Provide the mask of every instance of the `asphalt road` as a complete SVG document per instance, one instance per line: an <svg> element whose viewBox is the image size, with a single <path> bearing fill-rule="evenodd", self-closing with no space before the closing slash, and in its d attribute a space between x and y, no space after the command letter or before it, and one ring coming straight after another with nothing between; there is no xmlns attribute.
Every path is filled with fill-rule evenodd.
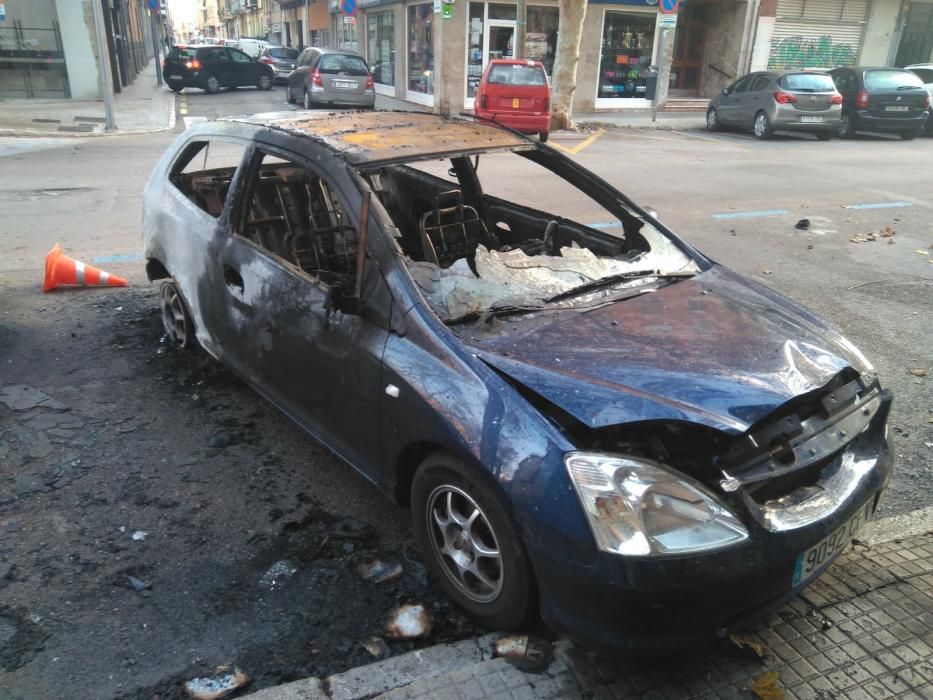
<svg viewBox="0 0 933 700"><path fill-rule="evenodd" d="M13 412L0 403L0 641L0 698L79 697L122 698L181 697L180 681L227 663L238 663L255 678L254 687L367 662L360 641L381 631L383 615L400 601L428 601L441 623L433 640L462 636L472 630L425 581L417 552L411 548L407 516L221 368L200 356L178 356L161 346L155 295L139 260L140 193L154 164L176 134L75 139L0 139L0 207L0 386L25 383L64 403L68 412ZM711 257L787 294L828 319L866 353L897 396L892 421L899 465L882 506L888 515L928 506L933 434L933 263L929 171L933 142L864 137L848 143L785 138L762 144L746 135L621 131L590 135L554 135L553 142L641 202L656 207L664 221ZM131 288L41 294L43 256L57 240L68 253L130 279ZM287 108L281 86L268 93L244 88L211 96L190 89L179 102L179 132L188 120ZM479 167L489 186L579 217L596 215L565 197L552 183L487 161ZM361 580L356 567L373 556L403 562L405 577L383 587ZM849 239L889 227L895 235L857 244ZM812 222L806 231L793 228L801 217ZM135 591L130 576L152 587Z"/></svg>

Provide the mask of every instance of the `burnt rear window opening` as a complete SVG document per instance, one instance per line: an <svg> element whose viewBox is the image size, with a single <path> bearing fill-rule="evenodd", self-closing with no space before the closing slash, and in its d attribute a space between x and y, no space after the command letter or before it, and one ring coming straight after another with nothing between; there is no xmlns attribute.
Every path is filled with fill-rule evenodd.
<svg viewBox="0 0 933 700"><path fill-rule="evenodd" d="M466 157L388 166L367 173L372 186L400 232L398 243L414 280L434 312L448 325L471 322L482 316L591 307L655 290L701 271L699 265L647 219L635 215L620 201L600 203L595 193L589 194L569 180L577 173L560 174L552 156L531 150L483 154L478 161Z"/></svg>

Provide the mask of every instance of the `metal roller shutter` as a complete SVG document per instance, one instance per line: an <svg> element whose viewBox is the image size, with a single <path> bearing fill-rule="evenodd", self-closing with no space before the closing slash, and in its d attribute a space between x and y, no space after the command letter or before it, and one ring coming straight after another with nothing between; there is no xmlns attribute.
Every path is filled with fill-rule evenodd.
<svg viewBox="0 0 933 700"><path fill-rule="evenodd" d="M768 69L789 69L809 67L826 68L857 63L865 28L869 16L870 0L779 0L768 65Z"/></svg>

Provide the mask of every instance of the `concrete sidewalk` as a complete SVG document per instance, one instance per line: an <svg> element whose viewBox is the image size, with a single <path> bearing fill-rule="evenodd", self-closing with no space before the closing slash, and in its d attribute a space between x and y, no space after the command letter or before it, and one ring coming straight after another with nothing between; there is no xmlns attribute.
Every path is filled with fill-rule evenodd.
<svg viewBox="0 0 933 700"><path fill-rule="evenodd" d="M610 657L585 651L562 639L554 645L554 658L545 670L535 673L524 672L503 658L493 658L492 647L499 634L415 651L323 679L311 678L248 694L249 700L361 700L365 698L461 700L591 698L603 699L644 698L736 698L848 700L921 699L933 696L933 508L867 527L860 538L804 593L741 638L720 641L703 650L648 662L620 656Z"/></svg>
<svg viewBox="0 0 933 700"><path fill-rule="evenodd" d="M105 109L103 100L89 101L67 100L0 100L0 136L41 136L60 135L69 136L104 133ZM172 129L175 123L175 94L164 85L156 86L156 65L153 59L131 85L124 87L121 93L114 96L114 117L116 131L108 133L140 133Z"/></svg>

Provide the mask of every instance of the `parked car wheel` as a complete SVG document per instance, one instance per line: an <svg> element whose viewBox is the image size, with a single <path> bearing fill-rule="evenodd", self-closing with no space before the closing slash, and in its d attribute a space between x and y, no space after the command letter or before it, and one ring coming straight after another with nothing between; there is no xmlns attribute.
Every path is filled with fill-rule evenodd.
<svg viewBox="0 0 933 700"><path fill-rule="evenodd" d="M706 123L708 130L713 132L721 130L721 126L719 120L718 113L715 108L710 108L707 113L706 118Z"/></svg>
<svg viewBox="0 0 933 700"><path fill-rule="evenodd" d="M814 132L814 134L818 140L824 141L828 141L832 139L834 135L832 131L822 131Z"/></svg>
<svg viewBox="0 0 933 700"><path fill-rule="evenodd" d="M774 134L769 118L765 112L758 112L756 115L753 128L755 136L759 139L764 140L772 138Z"/></svg>
<svg viewBox="0 0 933 700"><path fill-rule="evenodd" d="M547 142L549 137L549 132L540 132L539 135L539 141L543 143Z"/></svg>
<svg viewBox="0 0 933 700"><path fill-rule="evenodd" d="M213 94L219 92L220 88L220 83L216 76L210 74L205 81L204 89L206 93Z"/></svg>
<svg viewBox="0 0 933 700"><path fill-rule="evenodd" d="M289 85L286 85L286 99L289 104L294 104L298 101L293 94Z"/></svg>
<svg viewBox="0 0 933 700"><path fill-rule="evenodd" d="M177 81L173 81L168 83L168 87L175 93L179 93L183 90L184 86L182 82Z"/></svg>
<svg viewBox="0 0 933 700"><path fill-rule="evenodd" d="M912 131L910 132L900 132L899 135L902 140L912 140L916 138L922 131Z"/></svg>
<svg viewBox="0 0 933 700"><path fill-rule="evenodd" d="M273 77L266 73L265 73L260 76L257 84L257 88L261 90L271 90L273 83Z"/></svg>
<svg viewBox="0 0 933 700"><path fill-rule="evenodd" d="M849 115L843 114L837 127L837 135L841 138L852 138L855 134L855 130L854 123Z"/></svg>
<svg viewBox="0 0 933 700"><path fill-rule="evenodd" d="M167 340L173 347L183 350L192 350L195 344L194 324L177 283L173 280L165 280L160 289L159 302L164 332Z"/></svg>
<svg viewBox="0 0 933 700"><path fill-rule="evenodd" d="M303 92L303 105L305 110L311 110L314 106L312 101L311 101L309 92L306 87Z"/></svg>
<svg viewBox="0 0 933 700"><path fill-rule="evenodd" d="M447 452L438 452L428 457L419 467L412 486L412 511L414 531L432 570L450 597L462 607L488 625L500 629L512 629L527 621L536 610L536 599L531 567L516 529L499 496L460 460Z"/></svg>

